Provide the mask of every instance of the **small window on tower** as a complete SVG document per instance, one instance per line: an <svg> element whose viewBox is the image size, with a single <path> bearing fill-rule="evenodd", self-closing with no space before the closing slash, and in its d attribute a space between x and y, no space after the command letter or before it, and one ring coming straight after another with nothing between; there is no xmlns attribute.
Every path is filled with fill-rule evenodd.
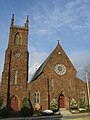
<svg viewBox="0 0 90 120"><path fill-rule="evenodd" d="M18 33L15 34L14 43L16 45L22 45L22 39L20 34Z"/></svg>
<svg viewBox="0 0 90 120"><path fill-rule="evenodd" d="M14 84L17 84L17 71L15 69L14 74Z"/></svg>

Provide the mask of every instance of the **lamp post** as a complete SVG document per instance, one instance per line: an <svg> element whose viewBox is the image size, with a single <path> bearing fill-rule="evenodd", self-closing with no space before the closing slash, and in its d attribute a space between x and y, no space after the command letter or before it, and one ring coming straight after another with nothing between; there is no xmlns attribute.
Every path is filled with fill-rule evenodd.
<svg viewBox="0 0 90 120"><path fill-rule="evenodd" d="M86 72L86 77L87 89L88 101L88 108L90 104L90 96L89 89L88 76L88 72Z"/></svg>

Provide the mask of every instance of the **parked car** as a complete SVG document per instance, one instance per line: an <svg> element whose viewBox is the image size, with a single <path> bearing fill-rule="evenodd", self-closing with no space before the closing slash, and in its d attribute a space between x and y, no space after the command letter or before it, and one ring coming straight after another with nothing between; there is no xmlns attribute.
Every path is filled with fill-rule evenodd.
<svg viewBox="0 0 90 120"><path fill-rule="evenodd" d="M47 110L49 109L43 111L43 115L52 115L53 113L53 111L51 110Z"/></svg>

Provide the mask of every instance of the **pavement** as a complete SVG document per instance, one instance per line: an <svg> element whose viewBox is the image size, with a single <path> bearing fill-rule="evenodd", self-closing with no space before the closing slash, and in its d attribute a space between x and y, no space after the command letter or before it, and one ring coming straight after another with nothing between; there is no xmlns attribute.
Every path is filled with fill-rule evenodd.
<svg viewBox="0 0 90 120"><path fill-rule="evenodd" d="M67 118L72 117L74 118L79 117L85 117L90 116L90 112L88 113L89 112L82 113L78 112L76 113L72 113L68 110L65 109L61 110L60 111L60 112L63 118Z"/></svg>
<svg viewBox="0 0 90 120"><path fill-rule="evenodd" d="M64 109L60 109L60 111L61 115L66 116L71 116L72 114L69 110L62 108Z"/></svg>

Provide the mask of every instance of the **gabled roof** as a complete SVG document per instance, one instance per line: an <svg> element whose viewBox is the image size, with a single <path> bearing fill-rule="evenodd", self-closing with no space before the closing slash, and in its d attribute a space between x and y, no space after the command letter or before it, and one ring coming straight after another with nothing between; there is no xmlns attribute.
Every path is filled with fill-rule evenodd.
<svg viewBox="0 0 90 120"><path fill-rule="evenodd" d="M33 76L30 82L31 82L37 79L39 76L40 75L43 73L43 70L46 65L50 59L54 51L59 48L61 50L65 53L58 40L58 43L56 47L52 52L42 64L37 70ZM73 64L71 63L73 67L74 67ZM66 55L68 59L69 59L67 55ZM71 61L70 60L70 62L71 62ZM74 68L74 69L75 69L76 68Z"/></svg>
<svg viewBox="0 0 90 120"><path fill-rule="evenodd" d="M60 47L60 44L58 40L58 45L56 47L53 51L42 64L37 70L33 76L30 82L31 82L37 79L39 75L41 75L43 72L43 70L49 60L52 55L52 54L59 44Z"/></svg>
<svg viewBox="0 0 90 120"><path fill-rule="evenodd" d="M37 70L33 76L30 82L31 82L37 79L39 75L41 75L43 72L43 70L49 60L51 55L52 55L53 51L42 64Z"/></svg>

